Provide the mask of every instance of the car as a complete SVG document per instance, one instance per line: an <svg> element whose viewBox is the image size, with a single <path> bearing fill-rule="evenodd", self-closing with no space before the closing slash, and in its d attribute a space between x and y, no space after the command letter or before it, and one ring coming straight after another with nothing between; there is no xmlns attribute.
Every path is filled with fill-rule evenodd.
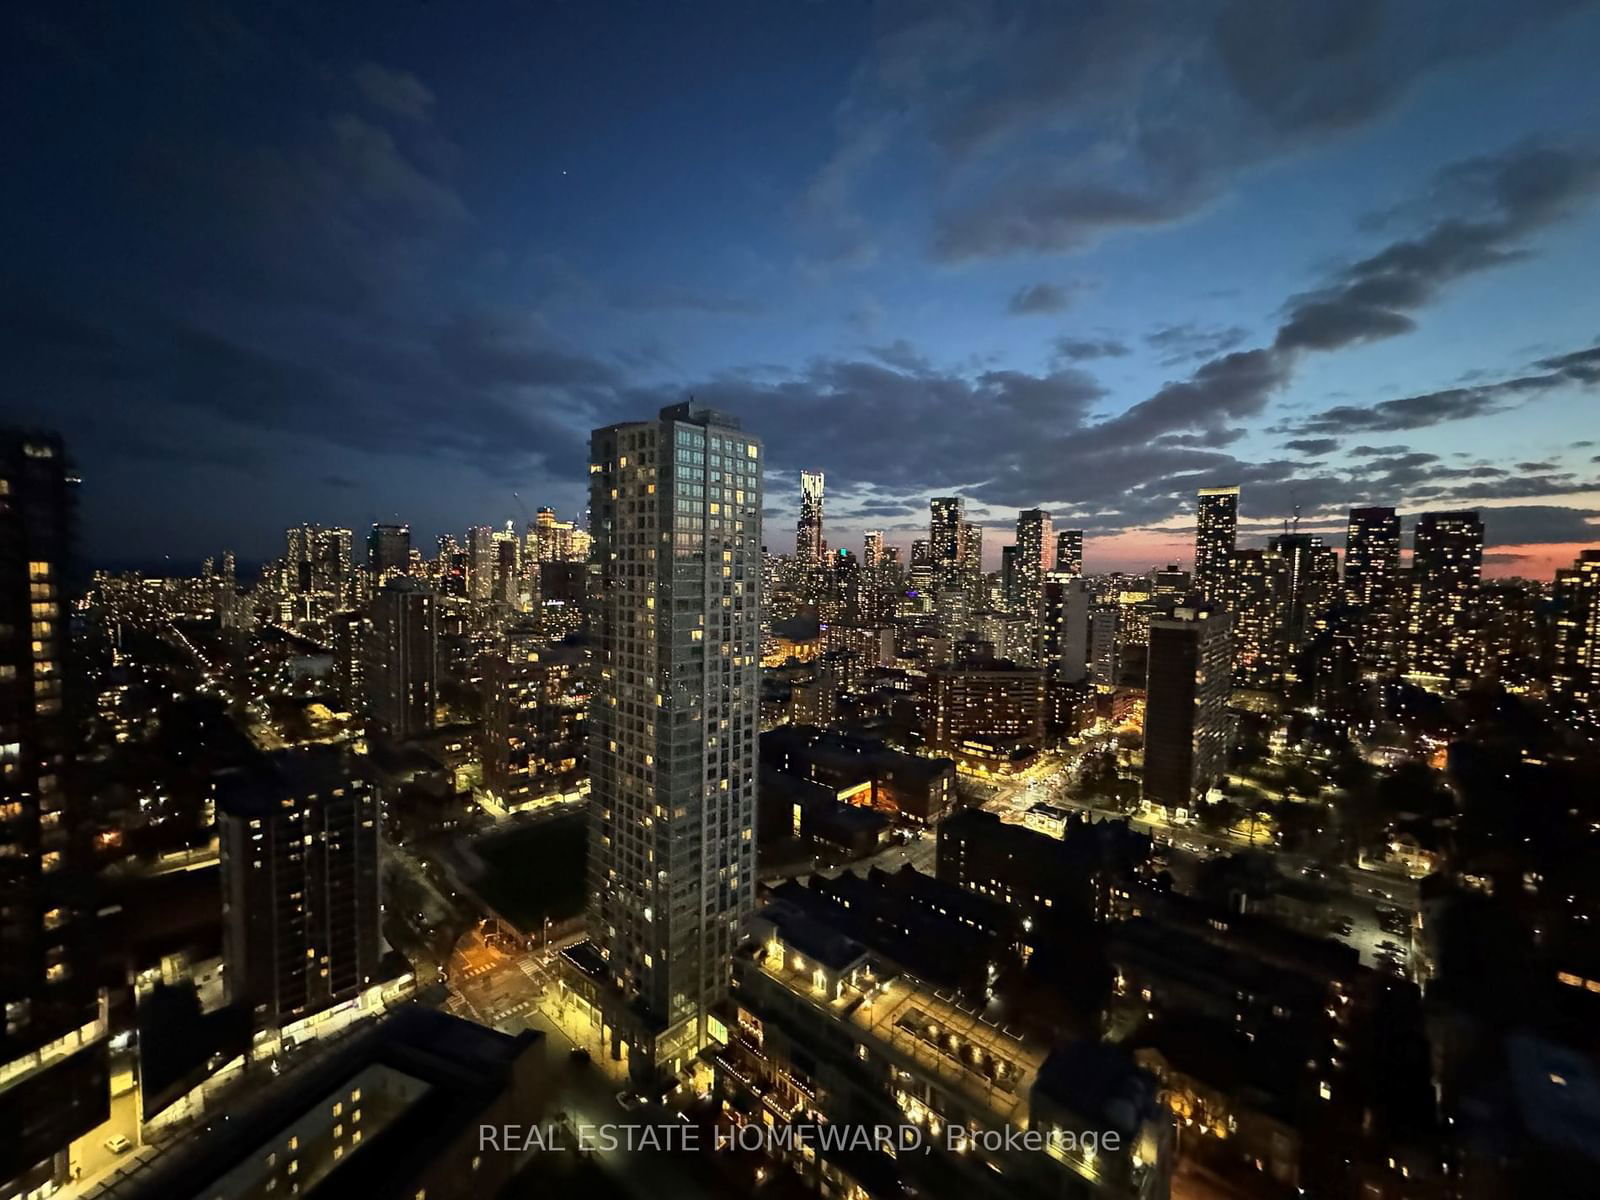
<svg viewBox="0 0 1600 1200"><path fill-rule="evenodd" d="M117 1134L105 1139L103 1144L111 1153L119 1155L128 1152L132 1147L132 1142L125 1135Z"/></svg>
<svg viewBox="0 0 1600 1200"><path fill-rule="evenodd" d="M1336 933L1341 936L1349 936L1353 931L1353 924L1351 920L1347 918L1340 918L1333 922L1333 928Z"/></svg>
<svg viewBox="0 0 1600 1200"><path fill-rule="evenodd" d="M615 1098L618 1105L626 1112L634 1112L641 1106L642 1100L638 1095L627 1091L622 1091L617 1093Z"/></svg>
<svg viewBox="0 0 1600 1200"><path fill-rule="evenodd" d="M573 1047L569 1052L569 1059L575 1063L584 1064L591 1062L591 1054L585 1047Z"/></svg>

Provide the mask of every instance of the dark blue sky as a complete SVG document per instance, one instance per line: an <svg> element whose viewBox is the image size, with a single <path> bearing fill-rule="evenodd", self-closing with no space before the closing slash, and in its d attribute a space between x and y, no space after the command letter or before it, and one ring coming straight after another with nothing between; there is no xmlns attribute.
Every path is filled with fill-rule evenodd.
<svg viewBox="0 0 1600 1200"><path fill-rule="evenodd" d="M925 495L959 490L996 527L1036 503L1089 530L1091 570L1188 556L1188 496L1201 484L1242 482L1247 526L1260 534L1297 504L1318 525L1356 502L1485 507L1495 568L1541 572L1597 533L1600 209L1600 6L1580 0L1229 0L849 3L844 0L400 0L367 4L46 4L11 6L0 61L5 153L5 416L61 427L84 469L84 549L97 562L278 553L286 524L409 519L420 539L550 503L570 516L582 503L586 429L692 394L741 413L771 447L769 544L790 545L797 468L827 471L831 541L852 546L872 526L905 543L926 520Z"/></svg>

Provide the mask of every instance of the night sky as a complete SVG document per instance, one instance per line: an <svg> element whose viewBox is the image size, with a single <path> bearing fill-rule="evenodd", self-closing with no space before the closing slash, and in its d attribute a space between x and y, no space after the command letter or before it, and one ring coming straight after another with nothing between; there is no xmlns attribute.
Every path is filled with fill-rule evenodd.
<svg viewBox="0 0 1600 1200"><path fill-rule="evenodd" d="M1600 5L1574 0L1117 0L1028 4L803 0L390 0L386 3L12 3L0 52L6 184L0 191L4 418L59 427L84 474L81 546L93 564L280 554L287 524L409 520L418 541L550 504L568 518L582 509L588 429L692 396L737 413L770 447L768 545L792 547L798 468L827 472L829 542L856 547L866 527L904 544L926 527L926 495L959 491L986 525L991 566L1018 507L1042 506L1087 531L1090 571L1189 559L1195 487L1240 482L1247 541L1270 533L1297 503L1311 528L1339 528L1350 504L1486 508L1490 572L1544 575L1600 533Z"/></svg>

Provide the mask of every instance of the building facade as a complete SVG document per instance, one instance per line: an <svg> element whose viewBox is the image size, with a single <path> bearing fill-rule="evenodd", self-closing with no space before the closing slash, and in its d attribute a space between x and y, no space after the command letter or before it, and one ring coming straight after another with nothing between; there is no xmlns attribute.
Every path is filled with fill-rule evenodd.
<svg viewBox="0 0 1600 1200"><path fill-rule="evenodd" d="M1164 805L1169 811L1192 811L1224 773L1231 743L1229 713L1231 644L1228 615L1223 611L1179 608L1170 616L1150 620L1143 779L1143 796L1147 803Z"/></svg>
<svg viewBox="0 0 1600 1200"><path fill-rule="evenodd" d="M1408 669L1413 673L1447 677L1461 670L1470 650L1470 619L1481 581L1484 529L1476 511L1421 513L1415 528L1407 621Z"/></svg>
<svg viewBox="0 0 1600 1200"><path fill-rule="evenodd" d="M1237 486L1201 488L1198 493L1194 572L1194 585L1206 603L1216 606L1225 605L1227 598L1227 579L1236 542L1240 490Z"/></svg>

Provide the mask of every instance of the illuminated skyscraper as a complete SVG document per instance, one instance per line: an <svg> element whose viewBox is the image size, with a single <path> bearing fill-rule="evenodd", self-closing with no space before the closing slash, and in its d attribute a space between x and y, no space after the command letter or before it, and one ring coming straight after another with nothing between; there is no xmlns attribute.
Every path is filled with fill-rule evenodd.
<svg viewBox="0 0 1600 1200"><path fill-rule="evenodd" d="M310 525L304 525L287 530L285 564L288 574L289 592L317 602L312 606L319 611L306 613L321 618L335 610L348 607L354 600L351 530Z"/></svg>
<svg viewBox="0 0 1600 1200"><path fill-rule="evenodd" d="M1585 550L1572 568L1557 571L1554 590L1555 622L1554 661L1550 684L1553 695L1567 703L1592 709L1600 704L1600 550Z"/></svg>
<svg viewBox="0 0 1600 1200"><path fill-rule="evenodd" d="M817 567L823 565L824 553L823 518L824 508L824 474L820 471L802 471L800 475L801 489L800 513L797 527L796 546L796 561L804 567Z"/></svg>
<svg viewBox="0 0 1600 1200"><path fill-rule="evenodd" d="M726 994L739 927L753 905L760 620L762 449L733 418L686 403L664 409L658 420L610 426L592 433L590 466L597 661L591 708L590 933L599 956L600 1001L613 1055L627 1052L634 1077L643 1080L696 1054L708 1036L708 1008Z"/></svg>
<svg viewBox="0 0 1600 1200"><path fill-rule="evenodd" d="M68 638L75 485L59 437L9 431L0 435L0 623L0 719L6 734L0 752L0 1014L0 1195L47 1195L68 1178L67 1145L107 1118L109 1102L105 1002L99 987L93 936L95 913L92 853L72 776L73 737L64 677Z"/></svg>
<svg viewBox="0 0 1600 1200"><path fill-rule="evenodd" d="M1459 670L1467 657L1470 613L1481 581L1484 529L1476 511L1421 513L1415 527L1407 629L1410 672L1447 677Z"/></svg>
<svg viewBox="0 0 1600 1200"><path fill-rule="evenodd" d="M433 729L437 699L437 600L433 593L410 579L393 579L374 595L366 641L368 650L361 670L371 718L392 736L400 740Z"/></svg>
<svg viewBox="0 0 1600 1200"><path fill-rule="evenodd" d="M495 530L488 526L476 526L468 529L466 585L468 597L475 600L488 600L492 598L497 564L497 554L494 540Z"/></svg>
<svg viewBox="0 0 1600 1200"><path fill-rule="evenodd" d="M356 755L335 746L319 746L276 752L261 765L227 771L215 780L224 901L224 946L229 1001L246 1009L256 1029L279 1029L355 997L377 980L381 949L377 790Z"/></svg>
<svg viewBox="0 0 1600 1200"><path fill-rule="evenodd" d="M1016 541L1017 550L1014 571L1017 600L1020 610L1031 619L1038 619L1042 611L1044 576L1052 569L1055 549L1050 514L1040 509L1020 511L1017 522Z"/></svg>
<svg viewBox="0 0 1600 1200"><path fill-rule="evenodd" d="M1082 530L1060 530L1057 535L1055 571L1060 574L1080 577L1083 573L1083 558L1084 534Z"/></svg>
<svg viewBox="0 0 1600 1200"><path fill-rule="evenodd" d="M1283 563L1282 598L1282 636L1285 668L1293 669L1297 656L1320 629L1325 627L1327 615L1337 598L1338 582L1337 555L1332 549L1324 546L1319 535L1289 532L1274 536L1269 542L1268 551L1277 556Z"/></svg>
<svg viewBox="0 0 1600 1200"><path fill-rule="evenodd" d="M1284 628L1287 612L1287 565L1281 554L1257 549L1234 551L1229 604L1232 616L1232 647L1233 679L1236 686L1250 689L1275 690L1283 684L1287 643Z"/></svg>
<svg viewBox="0 0 1600 1200"><path fill-rule="evenodd" d="M979 524L963 521L961 528L961 539L959 559L959 565L962 571L975 575L982 574L983 546L983 527Z"/></svg>
<svg viewBox="0 0 1600 1200"><path fill-rule="evenodd" d="M862 564L864 568L870 571L883 565L883 535L881 531L873 530L865 532L864 536L863 557Z"/></svg>
<svg viewBox="0 0 1600 1200"><path fill-rule="evenodd" d="M1240 492L1238 486L1201 488L1198 493L1197 522L1195 548L1194 585L1207 603L1215 606L1226 603L1229 565L1236 543L1239 498Z"/></svg>
<svg viewBox="0 0 1600 1200"><path fill-rule="evenodd" d="M1394 668L1397 659L1396 624L1399 608L1401 534L1399 519L1393 507L1363 507L1349 511L1343 581L1343 601L1352 614L1358 658L1363 665L1385 670Z"/></svg>
<svg viewBox="0 0 1600 1200"><path fill-rule="evenodd" d="M930 561L937 566L959 563L961 555L962 530L964 525L964 500L960 497L935 497L930 500L930 536L928 542Z"/></svg>
<svg viewBox="0 0 1600 1200"><path fill-rule="evenodd" d="M1232 736L1227 704L1231 693L1229 620L1226 611L1178 608L1171 617L1157 617L1150 620L1143 779L1143 796L1150 803L1192 811L1220 778L1226 766Z"/></svg>

